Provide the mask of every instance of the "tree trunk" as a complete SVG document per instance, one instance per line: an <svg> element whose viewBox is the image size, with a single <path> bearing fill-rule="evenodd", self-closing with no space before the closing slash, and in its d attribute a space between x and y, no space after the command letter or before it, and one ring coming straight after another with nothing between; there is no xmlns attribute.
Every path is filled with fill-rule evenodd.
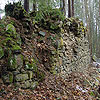
<svg viewBox="0 0 100 100"><path fill-rule="evenodd" d="M97 18L96 21L96 28L95 32L96 36L96 58L98 55L98 40L97 29L98 31L97 22Z"/></svg>
<svg viewBox="0 0 100 100"><path fill-rule="evenodd" d="M65 0L60 0L60 6L61 10L64 14L66 17L66 5Z"/></svg>
<svg viewBox="0 0 100 100"><path fill-rule="evenodd" d="M74 17L74 0L72 0L72 17Z"/></svg>
<svg viewBox="0 0 100 100"><path fill-rule="evenodd" d="M68 17L71 17L71 2L72 1L68 0Z"/></svg>
<svg viewBox="0 0 100 100"><path fill-rule="evenodd" d="M100 15L100 0L99 1L99 17Z"/></svg>
<svg viewBox="0 0 100 100"><path fill-rule="evenodd" d="M98 28L99 32L98 31L99 34L97 35L98 41L97 45L98 43L97 53L97 57L100 58L100 4L100 0L99 1L99 15L97 19L98 24Z"/></svg>
<svg viewBox="0 0 100 100"><path fill-rule="evenodd" d="M33 3L33 11L36 11L36 0L34 0Z"/></svg>
<svg viewBox="0 0 100 100"><path fill-rule="evenodd" d="M28 13L29 9L29 0L24 0L24 8Z"/></svg>

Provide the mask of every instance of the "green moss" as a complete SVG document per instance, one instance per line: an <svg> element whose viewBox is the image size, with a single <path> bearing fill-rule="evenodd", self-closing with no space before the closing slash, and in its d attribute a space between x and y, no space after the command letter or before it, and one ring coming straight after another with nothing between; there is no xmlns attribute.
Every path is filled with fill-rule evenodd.
<svg viewBox="0 0 100 100"><path fill-rule="evenodd" d="M12 38L8 37L2 41L2 44L4 44L8 42L9 41L13 41Z"/></svg>
<svg viewBox="0 0 100 100"><path fill-rule="evenodd" d="M22 54L21 57L22 62L24 58Z"/></svg>
<svg viewBox="0 0 100 100"><path fill-rule="evenodd" d="M17 36L15 27L11 24L8 24L6 27L6 32L9 34L6 34L6 36L16 38Z"/></svg>
<svg viewBox="0 0 100 100"><path fill-rule="evenodd" d="M59 27L58 25L52 23L50 27L50 29L54 29L53 30L60 28Z"/></svg>
<svg viewBox="0 0 100 100"><path fill-rule="evenodd" d="M0 24L0 28L4 28L5 26L5 24L1 23Z"/></svg>
<svg viewBox="0 0 100 100"><path fill-rule="evenodd" d="M94 92L92 90L90 93L91 96L95 96Z"/></svg>
<svg viewBox="0 0 100 100"><path fill-rule="evenodd" d="M29 79L32 79L33 77L33 72L31 71L26 72L28 73Z"/></svg>
<svg viewBox="0 0 100 100"><path fill-rule="evenodd" d="M64 44L63 45L63 40L64 39L60 38L60 47L62 48Z"/></svg>
<svg viewBox="0 0 100 100"><path fill-rule="evenodd" d="M4 56L4 52L2 47L0 45L0 59Z"/></svg>
<svg viewBox="0 0 100 100"><path fill-rule="evenodd" d="M21 47L18 45L12 45L12 49L13 51L20 50L21 50Z"/></svg>
<svg viewBox="0 0 100 100"><path fill-rule="evenodd" d="M13 47L11 46L16 44L16 42L10 37L5 38L2 42L1 40L1 44L7 47Z"/></svg>
<svg viewBox="0 0 100 100"><path fill-rule="evenodd" d="M8 24L6 27L6 31L11 31L15 33L16 33L16 29L15 28L12 24Z"/></svg>
<svg viewBox="0 0 100 100"><path fill-rule="evenodd" d="M50 72L55 75L57 74L57 72L55 68L55 66L53 66L52 68L51 66Z"/></svg>
<svg viewBox="0 0 100 100"><path fill-rule="evenodd" d="M13 74L11 74L13 73L9 74L9 80L11 84L13 81Z"/></svg>

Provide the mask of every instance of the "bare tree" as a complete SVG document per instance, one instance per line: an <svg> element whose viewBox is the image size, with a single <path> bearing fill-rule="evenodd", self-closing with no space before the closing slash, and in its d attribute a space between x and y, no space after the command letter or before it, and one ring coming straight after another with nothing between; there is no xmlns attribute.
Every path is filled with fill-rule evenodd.
<svg viewBox="0 0 100 100"><path fill-rule="evenodd" d="M29 0L24 0L24 8L28 13L29 9Z"/></svg>
<svg viewBox="0 0 100 100"><path fill-rule="evenodd" d="M74 0L72 0L72 17L74 17Z"/></svg>
<svg viewBox="0 0 100 100"><path fill-rule="evenodd" d="M34 0L33 3L33 11L36 11L36 0Z"/></svg>
<svg viewBox="0 0 100 100"><path fill-rule="evenodd" d="M71 17L71 0L68 0L68 17Z"/></svg>
<svg viewBox="0 0 100 100"><path fill-rule="evenodd" d="M66 17L66 4L65 0L60 0L60 6L61 10L64 14Z"/></svg>

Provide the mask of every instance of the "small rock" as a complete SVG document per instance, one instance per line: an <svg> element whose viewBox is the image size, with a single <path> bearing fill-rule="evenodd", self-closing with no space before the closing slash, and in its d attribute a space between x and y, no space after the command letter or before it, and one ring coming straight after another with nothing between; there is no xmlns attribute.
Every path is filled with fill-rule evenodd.
<svg viewBox="0 0 100 100"><path fill-rule="evenodd" d="M39 33L40 35L45 36L46 32L40 31Z"/></svg>
<svg viewBox="0 0 100 100"><path fill-rule="evenodd" d="M6 72L2 77L4 83L8 84L13 82L13 73L11 72Z"/></svg>
<svg viewBox="0 0 100 100"><path fill-rule="evenodd" d="M23 83L21 86L21 88L25 89L29 88L31 84L30 83L28 80L24 82Z"/></svg>
<svg viewBox="0 0 100 100"><path fill-rule="evenodd" d="M13 74L14 76L21 73L17 70L15 71L13 71Z"/></svg>
<svg viewBox="0 0 100 100"><path fill-rule="evenodd" d="M35 82L31 82L31 87L29 88L34 89L38 86L38 82L36 80Z"/></svg>
<svg viewBox="0 0 100 100"><path fill-rule="evenodd" d="M29 80L30 79L34 78L33 77L33 72L32 71L28 71Z"/></svg>

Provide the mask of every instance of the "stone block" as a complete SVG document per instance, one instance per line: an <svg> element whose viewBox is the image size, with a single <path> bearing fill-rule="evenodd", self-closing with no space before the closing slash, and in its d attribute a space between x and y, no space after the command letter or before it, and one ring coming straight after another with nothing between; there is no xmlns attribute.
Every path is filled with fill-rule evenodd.
<svg viewBox="0 0 100 100"><path fill-rule="evenodd" d="M31 71L26 72L28 73L29 79L32 79L33 77L33 72Z"/></svg>
<svg viewBox="0 0 100 100"><path fill-rule="evenodd" d="M8 68L9 70L13 70L20 69L23 65L23 61L21 53L20 55L15 55L9 56L8 61Z"/></svg>
<svg viewBox="0 0 100 100"><path fill-rule="evenodd" d="M18 82L28 80L29 79L28 74L19 74L15 76L15 80Z"/></svg>
<svg viewBox="0 0 100 100"><path fill-rule="evenodd" d="M5 72L4 76L3 74L2 77L3 81L5 84L9 84L13 82L13 73L11 72Z"/></svg>
<svg viewBox="0 0 100 100"><path fill-rule="evenodd" d="M33 89L34 89L38 86L38 82L36 80L35 82L31 82L30 88Z"/></svg>
<svg viewBox="0 0 100 100"><path fill-rule="evenodd" d="M31 84L28 80L26 81L21 84L21 88L26 89L30 88Z"/></svg>

